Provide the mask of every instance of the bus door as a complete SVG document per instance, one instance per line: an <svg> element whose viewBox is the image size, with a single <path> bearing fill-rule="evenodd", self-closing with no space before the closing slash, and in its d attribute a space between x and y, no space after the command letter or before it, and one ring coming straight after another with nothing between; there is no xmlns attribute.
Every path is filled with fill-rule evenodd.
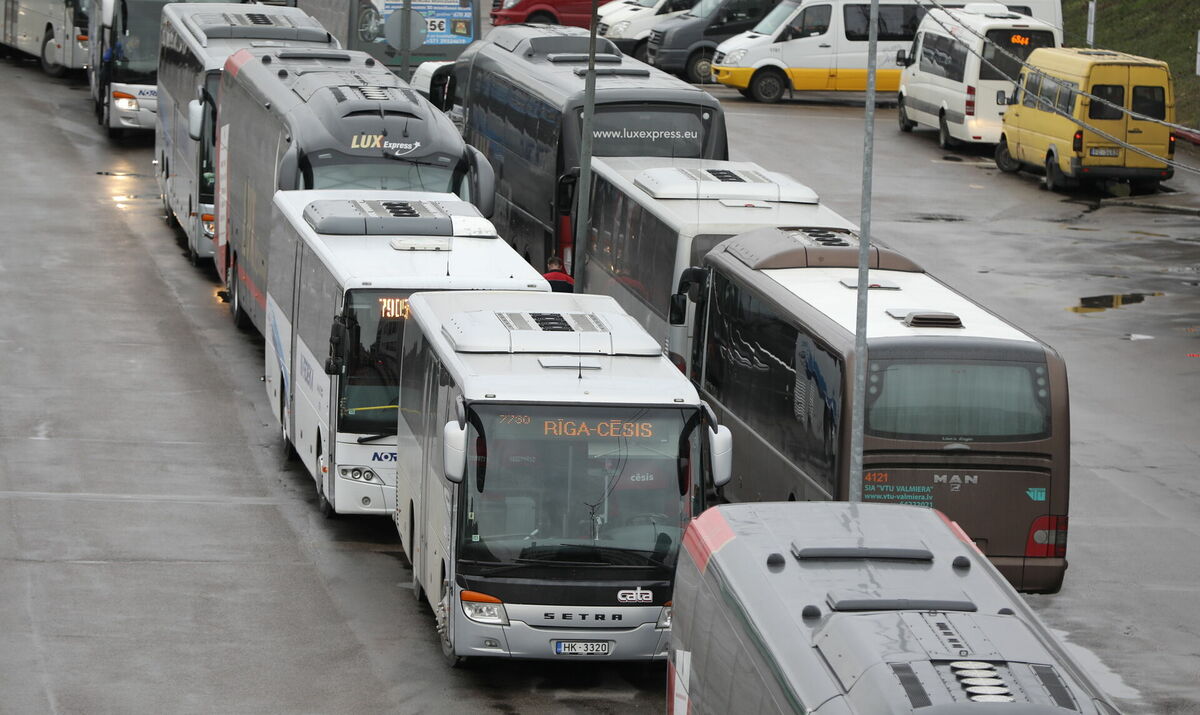
<svg viewBox="0 0 1200 715"><path fill-rule="evenodd" d="M1133 126L1123 109L1130 107L1130 68L1125 65L1094 65L1091 71L1089 93L1108 102L1087 99L1087 114L1085 122L1098 130L1119 140L1127 139L1134 144L1138 136L1146 136L1143 128ZM1129 152L1113 141L1095 132L1084 129L1082 141L1083 161L1090 166L1151 166L1150 160L1134 152ZM1138 133L1128 134L1136 127ZM1146 122L1136 122L1140 125L1151 124Z"/></svg>
<svg viewBox="0 0 1200 715"><path fill-rule="evenodd" d="M835 51L836 31L831 31L832 6L828 4L808 5L796 15L781 32L780 36L770 50L772 54L778 52L782 61L786 66L793 87L799 90L821 90L832 89L836 65Z"/></svg>
<svg viewBox="0 0 1200 715"><path fill-rule="evenodd" d="M1170 95L1169 74L1159 66L1129 65L1128 69L1129 75L1129 101L1127 105L1133 113L1162 121L1174 120L1168 116L1168 107L1173 105L1173 99ZM1142 150L1167 160L1170 149L1170 128L1160 123L1136 118L1126 114L1127 138L1128 143ZM1126 167L1161 168L1163 163L1135 152L1127 152Z"/></svg>

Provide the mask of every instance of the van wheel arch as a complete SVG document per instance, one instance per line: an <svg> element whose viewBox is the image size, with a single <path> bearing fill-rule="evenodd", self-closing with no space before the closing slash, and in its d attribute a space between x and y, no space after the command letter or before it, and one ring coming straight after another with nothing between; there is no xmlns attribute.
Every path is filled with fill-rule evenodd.
<svg viewBox="0 0 1200 715"><path fill-rule="evenodd" d="M1007 173L1015 173L1019 172L1021 168L1021 164L1019 160L1012 156L1008 146L1006 135L1001 135L995 150L994 159L998 169L1002 172Z"/></svg>
<svg viewBox="0 0 1200 715"><path fill-rule="evenodd" d="M689 55L685 65L684 76L689 82L700 84L707 84L712 83L711 74L711 63L714 53L714 48L706 46L701 46L692 51Z"/></svg>
<svg viewBox="0 0 1200 715"><path fill-rule="evenodd" d="M917 125L915 121L911 120L906 110L904 93L900 92L897 98L898 124L900 131L907 133L912 132Z"/></svg>
<svg viewBox="0 0 1200 715"><path fill-rule="evenodd" d="M561 24L557 18L552 12L545 10L539 10L532 13L526 18L526 22L530 24Z"/></svg>
<svg viewBox="0 0 1200 715"><path fill-rule="evenodd" d="M1057 151L1052 146L1046 155L1044 169L1045 173L1042 186L1048 191L1060 191L1068 187L1069 183L1068 177L1062 172Z"/></svg>
<svg viewBox="0 0 1200 715"><path fill-rule="evenodd" d="M938 134L938 143L940 149L947 150L954 148L959 142L950 135L945 109L939 111Z"/></svg>

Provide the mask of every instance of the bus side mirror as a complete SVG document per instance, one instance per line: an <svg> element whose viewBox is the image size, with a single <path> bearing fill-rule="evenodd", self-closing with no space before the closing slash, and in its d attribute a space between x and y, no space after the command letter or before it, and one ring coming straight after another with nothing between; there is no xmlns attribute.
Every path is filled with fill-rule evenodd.
<svg viewBox="0 0 1200 715"><path fill-rule="evenodd" d="M896 54L895 62L897 66L903 67L907 67L910 63L908 60L907 53L905 49L899 49Z"/></svg>
<svg viewBox="0 0 1200 715"><path fill-rule="evenodd" d="M716 427L715 431L709 433L710 452L713 475L714 486L719 488L728 483L732 475L732 435L728 427L721 425Z"/></svg>
<svg viewBox="0 0 1200 715"><path fill-rule="evenodd" d="M457 484L461 483L464 477L467 432L455 419L444 424L442 438L444 475L447 481Z"/></svg>
<svg viewBox="0 0 1200 715"><path fill-rule="evenodd" d="M201 139L204 116L204 107L200 100L191 100L188 104L188 134L191 139L197 141Z"/></svg>
<svg viewBox="0 0 1200 715"><path fill-rule="evenodd" d="M293 142L288 148L280 159L277 177L277 189L287 191L298 189L298 150Z"/></svg>
<svg viewBox="0 0 1200 715"><path fill-rule="evenodd" d="M687 302L687 295L683 292L672 294L670 298L669 319L669 324L673 326L682 326L686 324Z"/></svg>
<svg viewBox="0 0 1200 715"><path fill-rule="evenodd" d="M573 208L575 189L578 179L580 171L578 167L573 167L558 178L556 186L555 199L555 207L559 214L564 214L570 212Z"/></svg>
<svg viewBox="0 0 1200 715"><path fill-rule="evenodd" d="M345 361L345 349L347 334L347 329L344 317L336 316L331 327L329 343L329 355L325 364L325 372L329 375L338 375L343 372Z"/></svg>
<svg viewBox="0 0 1200 715"><path fill-rule="evenodd" d="M473 146L468 144L466 150L470 169L469 172L471 200L484 218L491 218L494 212L496 182L494 169L483 153Z"/></svg>
<svg viewBox="0 0 1200 715"><path fill-rule="evenodd" d="M454 63L450 63L435 70L430 80L429 93L429 100L440 111L445 112L452 107L455 91L456 77L454 73Z"/></svg>
<svg viewBox="0 0 1200 715"><path fill-rule="evenodd" d="M1015 105L1017 102L1017 92L1015 88L1011 96L1006 96L1006 93L1002 90L998 90L996 93L996 104L999 106L1006 106Z"/></svg>
<svg viewBox="0 0 1200 715"><path fill-rule="evenodd" d="M699 302L701 296L707 285L707 281L708 273L707 269L699 267L690 267L683 270L680 277L677 293L685 294L690 301L694 303Z"/></svg>

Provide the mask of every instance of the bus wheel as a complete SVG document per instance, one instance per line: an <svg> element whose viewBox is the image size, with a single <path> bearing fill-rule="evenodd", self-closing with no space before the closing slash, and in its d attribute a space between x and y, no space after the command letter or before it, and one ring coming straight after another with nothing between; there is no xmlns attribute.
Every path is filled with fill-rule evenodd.
<svg viewBox="0 0 1200 715"><path fill-rule="evenodd" d="M443 656L447 665L452 668L460 668L466 664L467 658L455 655L453 642L449 630L449 622L452 597L448 581L443 577L440 598L435 613L435 619Z"/></svg>
<svg viewBox="0 0 1200 715"><path fill-rule="evenodd" d="M545 12L537 12L527 18L526 22L532 24L558 24L556 18Z"/></svg>
<svg viewBox="0 0 1200 715"><path fill-rule="evenodd" d="M227 273L228 283L228 294L230 297L230 308L235 327L239 329L246 329L248 322L246 314L242 307L239 287L240 283L237 276L238 265L236 258L231 264Z"/></svg>
<svg viewBox="0 0 1200 715"><path fill-rule="evenodd" d="M911 120L907 114L904 98L901 95L898 100L898 123L900 131L907 133L912 132L916 126L916 122Z"/></svg>
<svg viewBox="0 0 1200 715"><path fill-rule="evenodd" d="M938 142L939 148L946 150L951 149L956 146L958 142L950 135L946 118L943 112L939 117L939 127Z"/></svg>
<svg viewBox="0 0 1200 715"><path fill-rule="evenodd" d="M53 32L51 28L47 28L45 36L42 43L40 59L42 68L44 73L52 77L58 78L62 77L66 74L67 68L63 65L50 60L49 55L53 48L54 38Z"/></svg>
<svg viewBox="0 0 1200 715"><path fill-rule="evenodd" d="M776 103L781 99L787 87L787 80L783 73L773 69L764 69L756 73L750 82L749 89L751 93L751 98L761 103Z"/></svg>
<svg viewBox="0 0 1200 715"><path fill-rule="evenodd" d="M1066 182L1061 170L1056 159L1053 155L1048 155L1045 162L1045 174L1043 182L1043 187L1048 191L1060 191L1065 188Z"/></svg>
<svg viewBox="0 0 1200 715"><path fill-rule="evenodd" d="M700 49L693 53L689 58L686 65L685 74L687 81L696 84L712 83L711 74L711 66L712 54L711 50L705 49Z"/></svg>
<svg viewBox="0 0 1200 715"><path fill-rule="evenodd" d="M1017 173L1020 169L1020 162L1014 158L1011 154L1005 137L1002 137L996 147L994 157L997 168L1001 171L1007 173Z"/></svg>
<svg viewBox="0 0 1200 715"><path fill-rule="evenodd" d="M412 593L418 604L422 603L425 599L425 593L420 581L416 563L411 552L407 555L412 571ZM408 541L408 548L415 552L415 545L414 538L415 534L414 523L415 519L413 509L413 505L410 501L409 508Z"/></svg>
<svg viewBox="0 0 1200 715"><path fill-rule="evenodd" d="M124 135L123 129L111 126L111 99L106 96L103 100L101 125L102 125L108 138L115 141L120 140ZM106 94L111 93L106 88Z"/></svg>

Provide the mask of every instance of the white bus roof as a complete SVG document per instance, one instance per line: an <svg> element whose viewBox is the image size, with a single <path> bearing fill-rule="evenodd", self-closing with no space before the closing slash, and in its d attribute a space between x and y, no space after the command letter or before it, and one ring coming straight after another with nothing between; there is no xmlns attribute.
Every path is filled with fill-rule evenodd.
<svg viewBox="0 0 1200 715"><path fill-rule="evenodd" d="M918 29L919 32L931 32L944 35L950 34L966 43L971 44L983 41L971 32L982 34L992 29L1017 28L1060 32L1060 28L1051 23L1010 10L1002 3L971 3L959 8L952 8L945 10L934 8L929 10Z"/></svg>
<svg viewBox="0 0 1200 715"><path fill-rule="evenodd" d="M498 236L474 206L451 194L422 192L335 190L277 191L274 200L280 211L320 257L337 280L347 288L472 289L550 290L545 278ZM376 217L369 227L367 217L361 216L363 231L356 233L348 232L350 214L363 213L385 204L406 206L395 215ZM459 231L452 230L457 226L466 227Z"/></svg>
<svg viewBox="0 0 1200 715"><path fill-rule="evenodd" d="M682 235L717 234L736 234L761 226L796 226L857 228L840 215L820 204L818 195L809 187L784 174L768 171L755 163L700 159L676 159L660 157L607 157L593 159L592 169Z"/></svg>
<svg viewBox="0 0 1200 715"><path fill-rule="evenodd" d="M869 339L897 337L979 337L1028 342L1037 341L925 273L891 270L870 270L869 277L872 286L868 298L867 333ZM770 268L760 272L837 323L852 335L856 331L856 304L857 268L809 268ZM953 323L956 316L962 327L937 327L942 324ZM910 321L908 316L920 316Z"/></svg>
<svg viewBox="0 0 1200 715"><path fill-rule="evenodd" d="M204 62L206 70L221 69L231 52L244 47L266 48L317 44L334 48L340 47L338 43L319 22L298 8L272 5L229 3L171 3L164 6L163 19L174 24L183 39Z"/></svg>
<svg viewBox="0 0 1200 715"><path fill-rule="evenodd" d="M660 345L609 296L570 293L484 292L461 291L416 293L410 300L414 316L461 387L465 400L492 400L500 402L697 405L700 399L690 381L662 354Z"/></svg>

